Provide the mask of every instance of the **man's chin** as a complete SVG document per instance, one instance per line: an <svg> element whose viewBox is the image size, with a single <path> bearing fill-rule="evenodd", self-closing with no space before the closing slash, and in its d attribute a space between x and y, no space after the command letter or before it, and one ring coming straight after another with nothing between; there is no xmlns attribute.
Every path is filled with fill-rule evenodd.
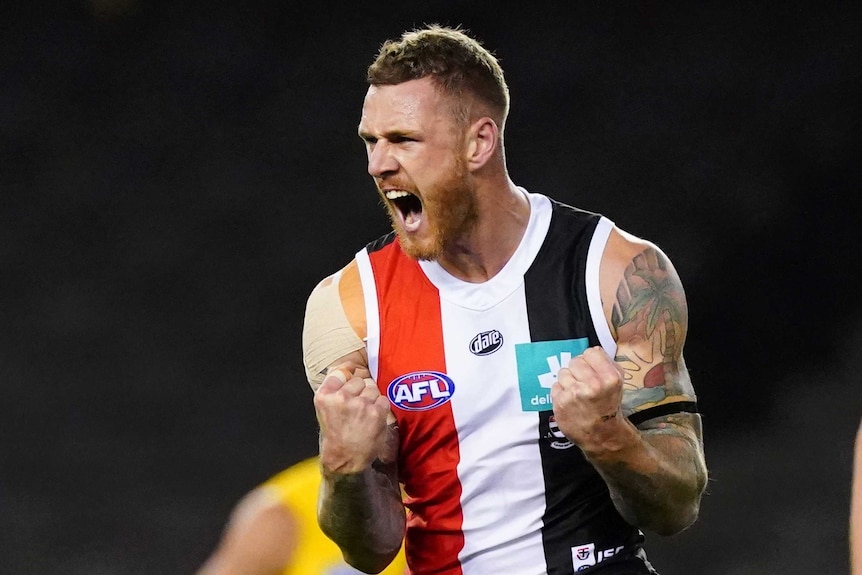
<svg viewBox="0 0 862 575"><path fill-rule="evenodd" d="M407 256L415 260L433 261L439 258L440 250L436 242L431 241L427 242L420 242L411 237L400 229L396 229L396 231L401 249Z"/></svg>

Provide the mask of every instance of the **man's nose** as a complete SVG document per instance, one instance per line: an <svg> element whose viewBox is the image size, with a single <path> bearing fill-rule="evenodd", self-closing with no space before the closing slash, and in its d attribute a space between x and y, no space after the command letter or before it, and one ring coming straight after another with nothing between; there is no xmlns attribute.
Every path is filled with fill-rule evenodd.
<svg viewBox="0 0 862 575"><path fill-rule="evenodd" d="M390 143L384 140L379 140L369 149L368 156L368 173L373 177L380 177L383 175L397 170L398 165L392 153L392 147Z"/></svg>

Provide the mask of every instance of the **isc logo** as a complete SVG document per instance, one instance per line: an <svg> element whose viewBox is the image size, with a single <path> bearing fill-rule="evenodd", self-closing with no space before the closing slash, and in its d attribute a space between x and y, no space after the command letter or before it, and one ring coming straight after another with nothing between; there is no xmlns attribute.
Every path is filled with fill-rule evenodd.
<svg viewBox="0 0 862 575"><path fill-rule="evenodd" d="M503 344L503 336L498 330L491 330L480 333L471 340L469 346L470 352L478 356L483 356L491 354L501 348Z"/></svg>
<svg viewBox="0 0 862 575"><path fill-rule="evenodd" d="M454 382L444 373L433 371L417 371L398 377L390 383L387 389L387 394L391 403L402 409L409 411L422 411L432 409L449 401L455 390Z"/></svg>

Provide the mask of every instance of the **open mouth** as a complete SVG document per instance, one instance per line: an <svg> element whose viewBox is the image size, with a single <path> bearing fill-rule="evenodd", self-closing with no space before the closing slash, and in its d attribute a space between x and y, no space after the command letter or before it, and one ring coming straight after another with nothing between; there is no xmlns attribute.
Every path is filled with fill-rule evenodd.
<svg viewBox="0 0 862 575"><path fill-rule="evenodd" d="M418 226L421 220L422 214L422 204L420 199L416 196L408 192L401 190L390 190L385 193L386 198L394 204L401 214L404 223L408 230L415 230Z"/></svg>

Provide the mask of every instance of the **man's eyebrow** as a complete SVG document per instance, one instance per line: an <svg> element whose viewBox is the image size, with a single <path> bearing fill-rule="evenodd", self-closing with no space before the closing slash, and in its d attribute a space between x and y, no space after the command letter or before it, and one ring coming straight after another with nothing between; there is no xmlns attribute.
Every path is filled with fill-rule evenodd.
<svg viewBox="0 0 862 575"><path fill-rule="evenodd" d="M375 141L379 139L385 139L391 141L407 138L415 138L415 133L408 130L392 130L384 132L378 136L373 134L369 131L360 129L358 132L360 138L366 141Z"/></svg>

